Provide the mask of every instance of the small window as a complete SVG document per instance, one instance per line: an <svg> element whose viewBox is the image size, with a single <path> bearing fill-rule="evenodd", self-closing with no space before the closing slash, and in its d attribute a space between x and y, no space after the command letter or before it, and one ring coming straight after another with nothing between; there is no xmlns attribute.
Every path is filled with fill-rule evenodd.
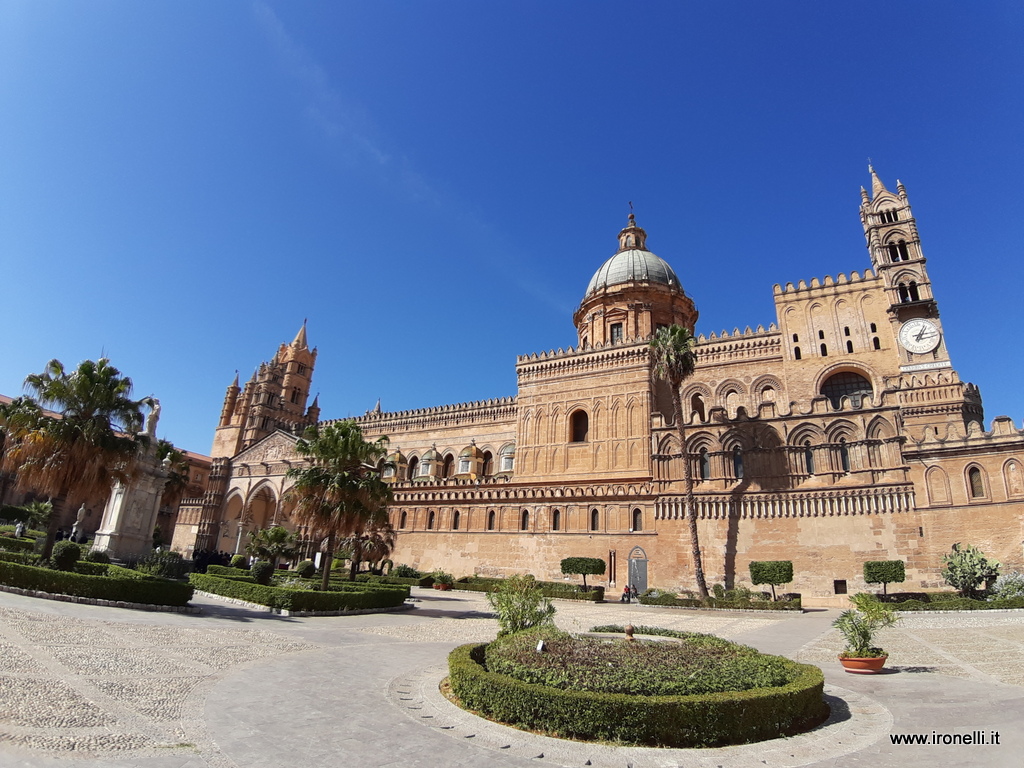
<svg viewBox="0 0 1024 768"><path fill-rule="evenodd" d="M970 494L972 498L984 498L985 494L983 479L981 471L978 467L971 467L968 474Z"/></svg>
<svg viewBox="0 0 1024 768"><path fill-rule="evenodd" d="M794 343L799 342L799 339L798 334L794 333L792 336L792 340Z"/></svg>
<svg viewBox="0 0 1024 768"><path fill-rule="evenodd" d="M839 442L839 451L841 468L844 473L849 473L851 470L851 463L849 449L845 438L841 438Z"/></svg>
<svg viewBox="0 0 1024 768"><path fill-rule="evenodd" d="M740 447L736 446L733 451L733 459L734 477L737 479L742 479L744 475L744 468L743 455Z"/></svg>
<svg viewBox="0 0 1024 768"><path fill-rule="evenodd" d="M512 472L514 467L514 455L515 447L510 445L502 449L500 456L500 472Z"/></svg>
<svg viewBox="0 0 1024 768"><path fill-rule="evenodd" d="M492 509L488 514L487 525L487 530L491 531L495 530L496 514Z"/></svg>
<svg viewBox="0 0 1024 768"><path fill-rule="evenodd" d="M873 349L875 350L879 350L881 349L880 345L880 341L878 337L873 337L872 341Z"/></svg>
<svg viewBox="0 0 1024 768"><path fill-rule="evenodd" d="M852 341L848 340L846 343L846 349L847 353L853 353L853 345Z"/></svg>
<svg viewBox="0 0 1024 768"><path fill-rule="evenodd" d="M394 464L389 464L384 467L383 474L383 478L393 478L396 473L396 469Z"/></svg>
<svg viewBox="0 0 1024 768"><path fill-rule="evenodd" d="M806 472L809 475L815 475L815 469L814 452L811 446L811 442L807 440L803 442L804 450L804 456Z"/></svg>
<svg viewBox="0 0 1024 768"><path fill-rule="evenodd" d="M454 463L454 459L453 455L449 454L445 456L442 469L442 476L446 478L453 476Z"/></svg>
<svg viewBox="0 0 1024 768"><path fill-rule="evenodd" d="M847 589L847 580L834 580L834 594L839 595L843 595L848 594Z"/></svg>
<svg viewBox="0 0 1024 768"><path fill-rule="evenodd" d="M306 373L307 367L303 364L299 363L301 364L297 364L297 372L299 375L303 375Z"/></svg>
<svg viewBox="0 0 1024 768"><path fill-rule="evenodd" d="M407 512L403 510L400 516L399 529L405 529L407 525Z"/></svg>
<svg viewBox="0 0 1024 768"><path fill-rule="evenodd" d="M590 522L590 531L598 531L600 521L599 512L596 508L591 511Z"/></svg>
<svg viewBox="0 0 1024 768"><path fill-rule="evenodd" d="M489 451L485 451L483 455L482 468L481 473L484 477L493 475L493 454Z"/></svg>
<svg viewBox="0 0 1024 768"><path fill-rule="evenodd" d="M900 240L897 245L897 250L901 261L906 261L910 260L907 244L904 240Z"/></svg>
<svg viewBox="0 0 1024 768"><path fill-rule="evenodd" d="M614 323L610 325L610 340L613 344L622 342L623 337L623 327L621 323Z"/></svg>
<svg viewBox="0 0 1024 768"><path fill-rule="evenodd" d="M571 417L571 442L576 443L586 442L588 437L589 425L589 418L587 413L582 410L576 410Z"/></svg>
<svg viewBox="0 0 1024 768"><path fill-rule="evenodd" d="M460 512L457 510L453 512L452 523L452 530L459 530L460 526L460 520L461 516Z"/></svg>
<svg viewBox="0 0 1024 768"><path fill-rule="evenodd" d="M521 514L521 531L529 531L529 510L523 510Z"/></svg>
<svg viewBox="0 0 1024 768"><path fill-rule="evenodd" d="M560 510L554 509L551 513L551 531L560 531Z"/></svg>
<svg viewBox="0 0 1024 768"><path fill-rule="evenodd" d="M290 399L292 404L298 404L300 400L301 395L301 391L297 388L293 388L292 390Z"/></svg>
<svg viewBox="0 0 1024 768"><path fill-rule="evenodd" d="M435 522L435 512L430 510L428 518L428 524L427 526L428 530L433 530Z"/></svg>
<svg viewBox="0 0 1024 768"><path fill-rule="evenodd" d="M416 477L418 473L419 469L419 461L417 457L412 457L409 462L407 472L408 470L408 477L410 480Z"/></svg>
<svg viewBox="0 0 1024 768"><path fill-rule="evenodd" d="M877 328L875 323L871 323L870 326L870 331L871 333L875 333L877 332Z"/></svg>
<svg viewBox="0 0 1024 768"><path fill-rule="evenodd" d="M797 361L801 359L801 351L799 347L795 347L794 350L794 357Z"/></svg>
<svg viewBox="0 0 1024 768"><path fill-rule="evenodd" d="M638 508L633 510L632 517L632 528L633 532L640 532L643 530L642 511Z"/></svg>
<svg viewBox="0 0 1024 768"><path fill-rule="evenodd" d="M471 460L468 458L459 459L459 463L458 474L466 474L470 473L471 469Z"/></svg>
<svg viewBox="0 0 1024 768"><path fill-rule="evenodd" d="M710 460L708 450L705 448L701 448L698 454L699 473L700 479L705 480L710 479Z"/></svg>
<svg viewBox="0 0 1024 768"><path fill-rule="evenodd" d="M911 301L919 301L920 297L918 285L915 281L911 281L908 288L908 294Z"/></svg>
<svg viewBox="0 0 1024 768"><path fill-rule="evenodd" d="M824 342L820 346L820 353L822 357L827 357L828 355L827 346Z"/></svg>
<svg viewBox="0 0 1024 768"><path fill-rule="evenodd" d="M820 339L824 339L825 337L824 332L823 330L819 330L818 333L818 338Z"/></svg>
<svg viewBox="0 0 1024 768"><path fill-rule="evenodd" d="M695 413L701 422L706 421L706 412L703 398L698 392L692 396L690 401L691 409L691 413Z"/></svg>

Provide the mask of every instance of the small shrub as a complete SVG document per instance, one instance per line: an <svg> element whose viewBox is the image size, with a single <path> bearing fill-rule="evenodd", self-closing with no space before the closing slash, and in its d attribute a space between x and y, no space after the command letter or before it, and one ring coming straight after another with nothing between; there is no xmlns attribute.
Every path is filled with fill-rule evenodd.
<svg viewBox="0 0 1024 768"><path fill-rule="evenodd" d="M394 577L405 578L420 578L421 574L417 569L405 564L397 564L389 575Z"/></svg>
<svg viewBox="0 0 1024 768"><path fill-rule="evenodd" d="M995 561L989 561L980 550L970 545L963 548L959 542L953 545L950 553L943 556L944 569L941 573L948 584L958 590L963 597L968 598L973 597L979 586L984 582L995 580L998 574L999 563Z"/></svg>
<svg viewBox="0 0 1024 768"><path fill-rule="evenodd" d="M488 601L497 614L500 629L499 637L532 628L546 625L552 622L555 609L548 598L544 597L533 576L528 574L507 577L495 591L486 593Z"/></svg>
<svg viewBox="0 0 1024 768"><path fill-rule="evenodd" d="M713 584L712 591L714 598L722 599L726 598L726 590L723 584Z"/></svg>
<svg viewBox="0 0 1024 768"><path fill-rule="evenodd" d="M434 584L451 585L454 583L454 577L450 574L442 570L436 570L430 575L434 578Z"/></svg>
<svg viewBox="0 0 1024 768"><path fill-rule="evenodd" d="M889 560L887 561L868 561L863 564L863 574L865 582L869 584L883 584L883 595L887 594L887 583L901 583L905 581L905 563L900 560Z"/></svg>
<svg viewBox="0 0 1024 768"><path fill-rule="evenodd" d="M231 557L229 564L230 567L238 569L248 569L248 556L237 554Z"/></svg>
<svg viewBox="0 0 1024 768"><path fill-rule="evenodd" d="M269 585L275 569L271 563L266 561L259 561L251 565L250 572L255 583L262 585Z"/></svg>
<svg viewBox="0 0 1024 768"><path fill-rule="evenodd" d="M180 553L171 551L154 551L135 563L135 570L145 574L171 579L181 579L186 577L188 566Z"/></svg>
<svg viewBox="0 0 1024 768"><path fill-rule="evenodd" d="M583 588L587 589L586 578L587 575L603 575L606 571L606 565L604 560L600 558L580 557L570 557L561 560L561 573L568 575L581 575L583 578Z"/></svg>
<svg viewBox="0 0 1024 768"><path fill-rule="evenodd" d="M70 541L62 540L54 545L51 556L52 567L57 570L64 571L74 571L81 554L81 550L78 545Z"/></svg>
<svg viewBox="0 0 1024 768"><path fill-rule="evenodd" d="M748 564L752 583L756 585L767 584L771 586L772 599L775 600L775 587L793 581L793 566L792 561L753 561Z"/></svg>
<svg viewBox="0 0 1024 768"><path fill-rule="evenodd" d="M316 573L316 567L312 560L302 560L295 568L295 573L302 578L310 578Z"/></svg>
<svg viewBox="0 0 1024 768"><path fill-rule="evenodd" d="M87 562L105 564L109 564L111 561L107 552L103 550L88 549L90 550L85 554L84 559Z"/></svg>
<svg viewBox="0 0 1024 768"><path fill-rule="evenodd" d="M1016 572L1010 572L999 577L996 581L993 590L993 595L990 599L996 599L1003 600L1017 598L1024 598L1024 573Z"/></svg>

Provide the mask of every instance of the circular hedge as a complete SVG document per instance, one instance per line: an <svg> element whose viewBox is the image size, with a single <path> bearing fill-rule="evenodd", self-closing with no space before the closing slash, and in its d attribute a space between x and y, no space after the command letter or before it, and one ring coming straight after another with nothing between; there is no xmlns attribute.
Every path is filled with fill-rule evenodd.
<svg viewBox="0 0 1024 768"><path fill-rule="evenodd" d="M567 688L527 681L488 668L488 644L468 644L455 649L449 656L450 685L462 706L497 721L520 727L542 730L559 737L606 740L652 746L679 747L714 746L758 741L805 731L825 721L829 711L822 698L824 676L819 668L761 654L744 647L718 640L743 651L742 656L757 655L774 679L783 668L787 682L780 685L684 695L651 695L577 690L571 670L565 674ZM532 678L552 680L559 677L554 664ZM495 658L496 666L522 674L522 669ZM622 676L613 671L608 680ZM751 680L764 679L755 674Z"/></svg>

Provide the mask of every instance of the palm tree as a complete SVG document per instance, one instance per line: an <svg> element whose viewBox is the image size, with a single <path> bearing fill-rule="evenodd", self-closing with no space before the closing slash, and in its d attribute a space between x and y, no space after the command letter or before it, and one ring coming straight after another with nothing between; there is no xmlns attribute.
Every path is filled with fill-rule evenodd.
<svg viewBox="0 0 1024 768"><path fill-rule="evenodd" d="M363 561L371 564L371 571L375 568L377 563L386 558L393 551L397 538L397 534L387 517L386 510L382 508L379 513L363 521L361 525L345 539L345 545L350 551L350 581L354 581L360 565Z"/></svg>
<svg viewBox="0 0 1024 768"><path fill-rule="evenodd" d="M248 532L249 542L246 548L246 553L257 558L269 560L275 569L280 558L293 558L298 550L297 537L282 526L275 526L271 528Z"/></svg>
<svg viewBox="0 0 1024 768"><path fill-rule="evenodd" d="M706 598L708 594L701 558L693 490L694 485L692 468L687 449L680 390L683 382L693 375L696 365L696 358L693 348L696 342L689 330L674 324L659 329L650 342L650 352L652 364L652 379L668 382L671 392L675 424L677 429L684 469L685 515L688 523L695 578L700 595Z"/></svg>
<svg viewBox="0 0 1024 768"><path fill-rule="evenodd" d="M157 445L156 458L161 464L165 464L168 473L168 477L161 496L160 506L170 508L178 505L184 494L189 481L190 469L188 460L184 452L165 439L159 439Z"/></svg>
<svg viewBox="0 0 1024 768"><path fill-rule="evenodd" d="M382 437L375 441L367 441L355 421L342 421L324 426L314 425L307 429L304 438L297 441L296 452L310 461L309 466L290 468L287 476L295 481L289 493L295 504L292 517L297 524L307 526L312 537L325 539L322 588L326 589L329 582L330 568L336 542L365 528L370 521L379 520L391 497L390 486L381 479L377 465L387 454L387 439Z"/></svg>
<svg viewBox="0 0 1024 768"><path fill-rule="evenodd" d="M7 439L6 450L0 460L0 470L17 474L17 487L48 496L65 509L81 502L97 501L108 495L114 481L127 482L134 470L137 456L147 437L136 434L142 425L141 406L152 401L130 399L132 382L102 357L97 361L84 361L70 372L56 359L50 361L42 373L28 376L24 385L35 397L18 398L4 408L2 418ZM62 517L59 512L50 516L43 556L48 558ZM43 407L56 411L56 416L45 413Z"/></svg>

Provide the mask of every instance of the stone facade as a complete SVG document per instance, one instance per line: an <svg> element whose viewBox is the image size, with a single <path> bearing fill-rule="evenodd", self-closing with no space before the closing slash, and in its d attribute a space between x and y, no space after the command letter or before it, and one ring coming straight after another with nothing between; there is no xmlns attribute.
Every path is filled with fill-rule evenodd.
<svg viewBox="0 0 1024 768"><path fill-rule="evenodd" d="M974 544L1009 567L1022 568L1024 494L1024 432L1003 416L986 432L979 389L961 381L950 361L915 222L903 184L890 193L872 169L872 191L862 190L861 217L871 262L870 269L774 287L777 321L759 328L697 336L697 371L682 387L687 461L691 462L704 569L710 583L743 584L751 560L793 559L796 574L791 589L820 604L837 603L844 592L863 589L862 565L865 560L904 559L910 588L940 586L941 557L957 541ZM518 358L518 395L510 398L391 413L376 409L357 419L368 437L389 436L394 468L385 471L396 492L390 518L399 534L394 560L425 569L443 568L458 575L530 572L542 578L560 578L559 561L566 556L598 556L608 562L608 583L693 588L683 496L684 461L667 386L652 381L648 339L658 328L675 322L692 330L699 313L669 265L646 249L646 234L631 217L619 236L619 249L595 274L575 314L579 346ZM294 435L257 429L236 415L241 403L252 409L263 381L258 375L241 396L236 383L229 390L214 446L214 465L204 519L231 537L236 528L285 520L286 469L300 460L289 449ZM296 342L279 350L278 363L297 354ZM290 431L312 417L293 417Z"/></svg>

